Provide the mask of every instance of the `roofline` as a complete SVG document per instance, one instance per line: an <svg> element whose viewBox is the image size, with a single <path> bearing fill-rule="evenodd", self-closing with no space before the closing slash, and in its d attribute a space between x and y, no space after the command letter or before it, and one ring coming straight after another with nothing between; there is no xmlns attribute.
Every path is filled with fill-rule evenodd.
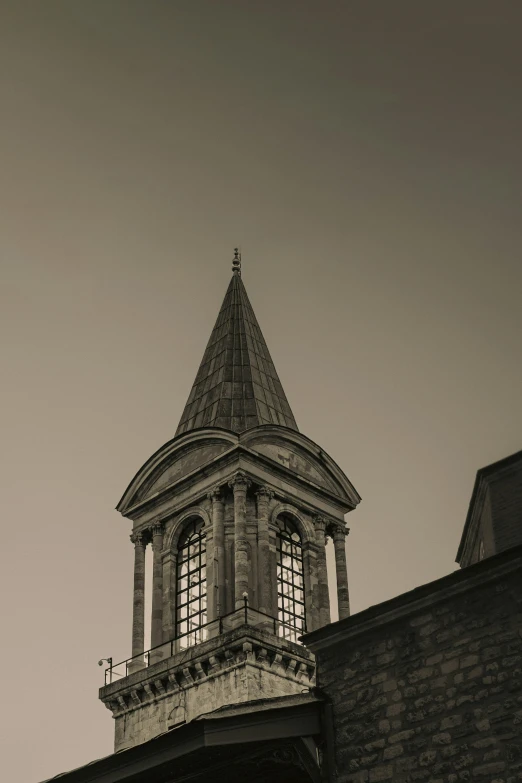
<svg viewBox="0 0 522 783"><path fill-rule="evenodd" d="M324 700L308 698L303 704L293 704L289 706L271 705L266 709L257 709L249 714L245 714L217 717L204 716L159 735L147 741L96 760L68 772L62 773L42 783L88 783L93 780L99 783L122 783L145 771L153 772L155 768L206 747L229 746L247 744L254 745L258 743L284 739L297 739L307 736L315 736L321 734L321 721L320 710ZM248 730L257 726L260 730L260 736L254 740L246 737Z"/></svg>
<svg viewBox="0 0 522 783"><path fill-rule="evenodd" d="M210 424L219 422L231 427L235 424L244 425L253 419L259 424L264 420L274 423L285 422L290 428L299 431L298 426L240 274L235 268L205 349L175 433L193 431L198 420ZM277 380L277 386L264 383L256 374L260 368L266 376ZM237 386L241 388L232 412L233 393ZM244 374L243 369L246 365L254 372ZM262 384L267 387L268 400L262 390ZM218 355L223 356L216 367L215 359ZM244 404L247 398L253 407L247 408ZM265 409L265 404L275 412L270 414ZM230 406L222 405L225 400ZM274 402L273 395L278 402Z"/></svg>
<svg viewBox="0 0 522 783"><path fill-rule="evenodd" d="M415 588L339 621L330 624L304 635L300 639L314 654L319 650L375 630L377 623L380 630L387 623L395 622L402 617L426 610L434 604L445 600L449 597L466 591L491 580L495 580L508 573L522 569L522 544L482 560L464 569L458 569L445 576Z"/></svg>
<svg viewBox="0 0 522 783"><path fill-rule="evenodd" d="M220 427L201 427L176 435L172 438L160 446L141 466L136 472L128 484L115 508L119 512L123 500L138 476L166 447L169 447L177 441L184 439L190 440L193 436L204 431L222 433L237 437L238 434L231 430Z"/></svg>
<svg viewBox="0 0 522 783"><path fill-rule="evenodd" d="M126 507L125 500L134 483L160 456L162 452L170 451L173 445L178 441L186 440L187 444L205 433L230 436L231 449L235 446L242 446L241 439L254 433L273 430L286 434L289 439L297 442L301 440L315 448L329 461L333 464L340 475L336 480L344 480L353 492L356 499L355 506L361 501L361 497L350 480L334 459L320 446L301 432L289 427L271 423L258 425L240 433L220 427L201 427L178 435L168 441L155 451L137 471L127 486L116 507L117 512L124 514L123 509L129 510L134 507ZM331 466L326 465L331 470Z"/></svg>
<svg viewBox="0 0 522 783"><path fill-rule="evenodd" d="M501 471L522 460L522 450L521 450L486 466L477 471L472 493L461 538L455 560L459 565L464 552L464 549L471 525L473 516L478 498L483 485L487 485L492 476Z"/></svg>

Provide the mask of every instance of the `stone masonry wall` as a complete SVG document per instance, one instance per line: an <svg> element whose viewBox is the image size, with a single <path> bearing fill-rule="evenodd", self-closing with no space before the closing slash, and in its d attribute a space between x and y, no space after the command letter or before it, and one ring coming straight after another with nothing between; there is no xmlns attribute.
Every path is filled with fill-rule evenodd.
<svg viewBox="0 0 522 783"><path fill-rule="evenodd" d="M299 694L315 685L315 664L313 656L300 645L281 639L262 627L242 625L185 650L179 651L115 681L100 689L100 698L113 715L115 722L115 752L142 743L180 724L227 705L265 698Z"/></svg>
<svg viewBox="0 0 522 783"><path fill-rule="evenodd" d="M115 752L139 744L161 733L178 724L190 721L197 716L214 710L223 705L299 693L306 689L307 684L287 677L281 664L281 674L262 665L243 661L210 677L189 683L173 692L164 691L160 696L151 689L151 697L146 701L136 703L135 708L126 710L115 716Z"/></svg>
<svg viewBox="0 0 522 783"><path fill-rule="evenodd" d="M457 783L464 781L511 783L522 780L522 555L519 551L518 567L498 572L498 556L423 587L420 601L410 596L406 608L398 597L390 615L389 601L382 605L382 617L374 606L370 622L357 634L357 614L343 621L344 639L339 631L332 644L318 649L311 640L309 647L316 653L319 687L332 702L336 738L334 779L342 783L377 783L381 781L423 781L427 783ZM356 624L350 634L350 622Z"/></svg>

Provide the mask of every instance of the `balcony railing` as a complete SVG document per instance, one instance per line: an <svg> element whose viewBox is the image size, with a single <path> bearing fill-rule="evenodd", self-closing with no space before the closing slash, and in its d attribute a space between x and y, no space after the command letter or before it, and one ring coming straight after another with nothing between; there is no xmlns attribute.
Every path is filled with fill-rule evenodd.
<svg viewBox="0 0 522 783"><path fill-rule="evenodd" d="M180 651L199 644L244 624L252 626L263 626L270 629L276 636L292 642L297 643L300 636L307 632L304 618L300 618L302 625L302 629L282 622L276 618L263 612L250 608L246 597L244 606L183 634L178 635L170 641L163 643L144 652L116 664L112 664L112 659L107 659L110 663L109 667L105 669L105 685L151 665Z"/></svg>

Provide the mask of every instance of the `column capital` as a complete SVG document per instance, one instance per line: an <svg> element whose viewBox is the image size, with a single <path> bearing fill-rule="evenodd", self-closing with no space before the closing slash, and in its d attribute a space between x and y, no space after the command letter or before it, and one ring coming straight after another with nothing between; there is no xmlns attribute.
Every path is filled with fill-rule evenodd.
<svg viewBox="0 0 522 783"><path fill-rule="evenodd" d="M157 519L153 523L150 528L153 536L163 535L164 529L163 524L161 520Z"/></svg>
<svg viewBox="0 0 522 783"><path fill-rule="evenodd" d="M152 545L153 551L158 553L162 550L163 546L163 536L164 530L163 523L159 519L154 521L150 529L152 537Z"/></svg>
<svg viewBox="0 0 522 783"><path fill-rule="evenodd" d="M346 538L350 531L350 528L344 528L338 525L333 527L332 528L332 537L334 541L342 541Z"/></svg>
<svg viewBox="0 0 522 783"><path fill-rule="evenodd" d="M136 546L134 547L141 546L146 546L146 543L142 532L132 532L134 533L130 534L130 538L131 542Z"/></svg>
<svg viewBox="0 0 522 783"><path fill-rule="evenodd" d="M324 516L319 514L314 516L313 520L314 524L314 528L319 532L325 532L328 523L328 519Z"/></svg>
<svg viewBox="0 0 522 783"><path fill-rule="evenodd" d="M260 500L264 500L269 501L274 497L274 493L272 489L271 489L266 485L261 485L255 493L256 497Z"/></svg>
<svg viewBox="0 0 522 783"><path fill-rule="evenodd" d="M209 490L207 494L207 499L213 502L220 501L223 499L223 495L221 486L217 485Z"/></svg>
<svg viewBox="0 0 522 783"><path fill-rule="evenodd" d="M237 471L234 476L229 482L229 485L234 491L242 489L246 491L251 484L251 482L243 471Z"/></svg>

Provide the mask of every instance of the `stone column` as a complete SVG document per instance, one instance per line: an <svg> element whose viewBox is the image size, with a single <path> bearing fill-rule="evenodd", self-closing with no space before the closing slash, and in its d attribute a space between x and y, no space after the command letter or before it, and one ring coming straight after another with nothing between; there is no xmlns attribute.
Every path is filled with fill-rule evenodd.
<svg viewBox="0 0 522 783"><path fill-rule="evenodd" d="M318 606L314 598L317 591L316 564L316 554L315 545L310 542L305 540L302 547L303 561L304 592L305 604L306 628L308 633L319 627L318 612Z"/></svg>
<svg viewBox="0 0 522 783"><path fill-rule="evenodd" d="M146 542L141 533L136 533L131 535L131 540L135 547L134 578L133 607L132 646L132 657L140 655L144 652L144 600L145 578L145 556ZM136 658L129 666L129 672L134 671L143 667L143 659Z"/></svg>
<svg viewBox="0 0 522 783"><path fill-rule="evenodd" d="M233 490L234 496L234 552L235 574L234 603L236 610L244 607L244 594L248 592L249 579L248 546L246 524L246 492L250 483L243 472L238 471L230 484Z"/></svg>
<svg viewBox="0 0 522 783"><path fill-rule="evenodd" d="M226 613L225 604L225 583L226 579L225 575L224 514L224 502L222 494L219 487L215 487L207 494L212 503L212 523L214 547L214 552L213 563L207 565L207 570L212 564L213 570L213 594L211 604L209 608L212 615L209 619L216 619L222 616Z"/></svg>
<svg viewBox="0 0 522 783"><path fill-rule="evenodd" d="M336 573L337 583L338 605L339 620L343 619L350 616L350 611L346 554L345 538L350 530L336 527L333 534L333 538L335 554Z"/></svg>
<svg viewBox="0 0 522 783"><path fill-rule="evenodd" d="M317 572L318 590L319 606L319 627L323 627L331 622L328 583L326 552L326 528L327 520L321 516L316 516L314 522L316 534L317 558L316 557Z"/></svg>
<svg viewBox="0 0 522 783"><path fill-rule="evenodd" d="M163 639L165 642L170 641L174 638L176 613L176 589L177 567L177 554L170 549L163 553L162 559L163 563Z"/></svg>
<svg viewBox="0 0 522 783"><path fill-rule="evenodd" d="M274 609L272 605L272 572L270 560L270 546L269 533L268 510L270 500L273 496L273 492L268 487L263 486L256 492L257 504L258 543L259 605L259 611L263 612L267 614L274 615Z"/></svg>
<svg viewBox="0 0 522 783"><path fill-rule="evenodd" d="M163 528L161 522L157 521L152 528L153 568L152 603L151 622L151 647L153 648L163 643L163 567L162 560L163 538ZM162 657L161 652L156 652L153 657L156 659Z"/></svg>
<svg viewBox="0 0 522 783"><path fill-rule="evenodd" d="M278 619L278 584L277 561L277 537L279 530L277 522L269 522L269 563L271 604L273 609L273 616Z"/></svg>
<svg viewBox="0 0 522 783"><path fill-rule="evenodd" d="M206 552L205 557L206 579L207 608L206 615L206 623L215 619L215 612L216 598L214 585L215 583L215 553L213 527L213 522L210 518L204 526L203 532L205 539L205 548ZM206 628L206 634L213 630L212 627Z"/></svg>

